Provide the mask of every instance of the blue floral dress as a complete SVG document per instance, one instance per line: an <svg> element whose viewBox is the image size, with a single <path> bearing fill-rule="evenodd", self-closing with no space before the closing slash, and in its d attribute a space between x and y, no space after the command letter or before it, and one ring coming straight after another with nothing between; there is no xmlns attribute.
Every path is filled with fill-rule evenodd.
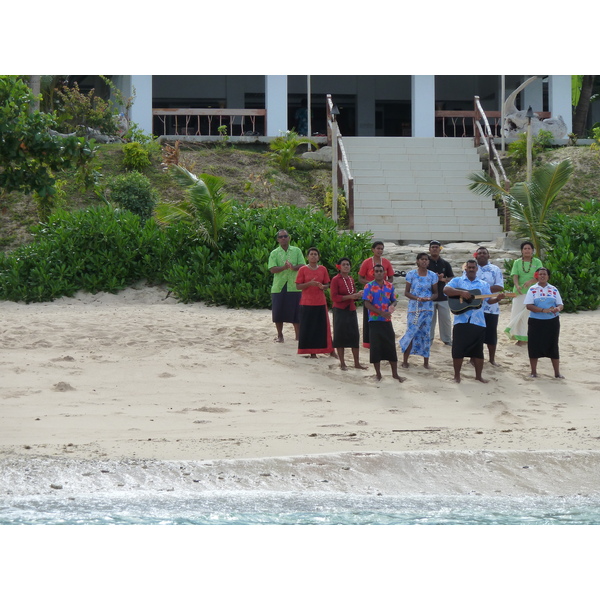
<svg viewBox="0 0 600 600"><path fill-rule="evenodd" d="M418 355L429 359L431 342L430 333L433 311L433 301L419 301L410 299L408 304L407 323L407 331L399 341L399 346L404 353L412 343L410 355ZM437 287L439 279L437 274L429 270L425 276L419 276L418 271L415 269L408 272L406 276L406 282L411 284L410 293L418 297L431 297Z"/></svg>

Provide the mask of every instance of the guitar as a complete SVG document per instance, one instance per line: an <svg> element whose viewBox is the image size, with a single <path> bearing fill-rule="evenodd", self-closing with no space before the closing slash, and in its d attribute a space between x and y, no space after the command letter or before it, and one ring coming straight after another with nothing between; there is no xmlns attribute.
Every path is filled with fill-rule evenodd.
<svg viewBox="0 0 600 600"><path fill-rule="evenodd" d="M476 310L481 308L483 303L482 300L488 298L493 298L503 293L505 297L509 297L511 298L516 297L516 293L510 293L500 292L492 294L482 295L479 289L465 290L458 288L454 288L460 291L469 291L471 295L470 299L466 300L461 296L448 297L449 308L453 314L460 314L470 310Z"/></svg>

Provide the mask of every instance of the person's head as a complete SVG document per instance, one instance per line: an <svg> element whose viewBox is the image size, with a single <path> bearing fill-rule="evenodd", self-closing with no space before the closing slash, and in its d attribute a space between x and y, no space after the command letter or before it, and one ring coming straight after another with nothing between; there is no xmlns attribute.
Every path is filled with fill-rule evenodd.
<svg viewBox="0 0 600 600"><path fill-rule="evenodd" d="M425 252L421 252L417 254L416 260L416 264L418 267L422 267L427 268L427 267L429 263L429 255Z"/></svg>
<svg viewBox="0 0 600 600"><path fill-rule="evenodd" d="M541 284L543 285L549 281L550 277L550 270L545 267L540 267L535 271L534 276L537 281Z"/></svg>
<svg viewBox="0 0 600 600"><path fill-rule="evenodd" d="M309 263L313 263L313 264L318 262L320 258L320 253L318 249L314 247L310 247L307 252L307 259Z"/></svg>
<svg viewBox="0 0 600 600"><path fill-rule="evenodd" d="M376 256L382 256L384 249L384 243L381 241L374 241L371 247L373 254Z"/></svg>
<svg viewBox="0 0 600 600"><path fill-rule="evenodd" d="M470 280L475 280L478 268L478 262L473 258L466 260L465 269L467 276Z"/></svg>
<svg viewBox="0 0 600 600"><path fill-rule="evenodd" d="M351 268L351 263L349 259L345 257L342 257L338 262L337 266L339 271L343 274L347 274L350 272Z"/></svg>
<svg viewBox="0 0 600 600"><path fill-rule="evenodd" d="M441 249L441 245L439 241L435 240L431 240L429 244L429 252L430 256L436 258L440 255Z"/></svg>
<svg viewBox="0 0 600 600"><path fill-rule="evenodd" d="M489 252L486 247L481 246L477 250L475 254L476 261L480 266L484 266L488 264L489 260Z"/></svg>
<svg viewBox="0 0 600 600"><path fill-rule="evenodd" d="M289 235L287 231L283 229L277 232L277 240L281 247L285 249L289 246Z"/></svg>
<svg viewBox="0 0 600 600"><path fill-rule="evenodd" d="M374 280L380 283L384 281L385 277L385 270L383 266L379 264L374 266Z"/></svg>
<svg viewBox="0 0 600 600"><path fill-rule="evenodd" d="M520 246L521 251L521 255L524 256L530 257L533 255L534 251L534 247L532 242L528 241L524 241Z"/></svg>

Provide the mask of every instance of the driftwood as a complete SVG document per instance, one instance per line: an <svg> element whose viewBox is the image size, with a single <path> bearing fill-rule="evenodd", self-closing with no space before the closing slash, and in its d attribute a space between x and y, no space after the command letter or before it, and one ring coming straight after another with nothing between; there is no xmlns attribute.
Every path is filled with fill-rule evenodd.
<svg viewBox="0 0 600 600"><path fill-rule="evenodd" d="M87 139L93 139L99 143L114 143L123 142L123 139L117 136L110 136L102 133L98 130L93 129L88 127L83 127L83 136ZM79 137L82 135L75 132L67 134L62 133L52 130L48 131L54 136L66 138L67 137Z"/></svg>

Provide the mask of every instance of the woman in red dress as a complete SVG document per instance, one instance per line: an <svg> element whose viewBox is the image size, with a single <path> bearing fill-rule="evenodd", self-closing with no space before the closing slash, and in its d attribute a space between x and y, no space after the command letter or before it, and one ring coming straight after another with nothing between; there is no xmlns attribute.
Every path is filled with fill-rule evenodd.
<svg viewBox="0 0 600 600"><path fill-rule="evenodd" d="M337 352L340 362L341 369L345 371L347 368L344 357L344 348L351 348L354 360L354 368L361 369L367 369L359 363L359 350L360 338L356 308L354 301L362 298L362 292L357 292L353 278L350 274L351 264L349 258L342 258L337 266L339 273L332 278L330 292L333 308L333 345Z"/></svg>
<svg viewBox="0 0 600 600"><path fill-rule="evenodd" d="M300 303L300 322L298 340L298 354L310 354L310 358L316 358L318 354L330 354L337 358L333 348L326 297L324 291L330 286L330 277L325 267L318 264L321 255L316 248L310 247L307 254L307 264L299 269L296 279L296 288L302 292Z"/></svg>

